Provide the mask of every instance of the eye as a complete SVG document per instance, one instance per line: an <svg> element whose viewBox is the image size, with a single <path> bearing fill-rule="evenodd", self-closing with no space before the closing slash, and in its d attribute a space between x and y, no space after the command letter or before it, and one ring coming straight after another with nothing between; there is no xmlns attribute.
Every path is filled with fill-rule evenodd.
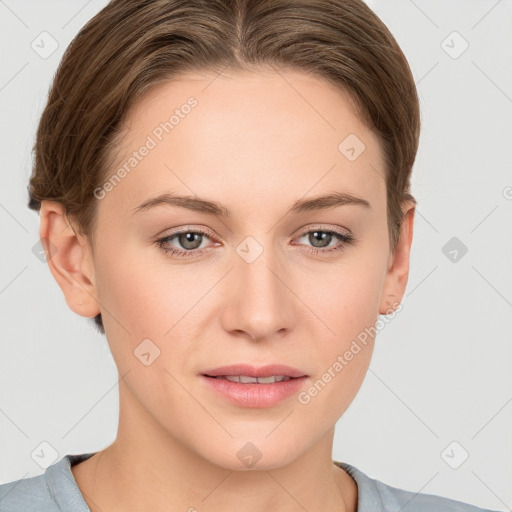
<svg viewBox="0 0 512 512"><path fill-rule="evenodd" d="M306 237L307 242L311 243L313 246L309 248L309 252L314 254L329 253L342 250L347 245L355 243L355 238L353 235L333 230L313 229L303 233L299 238L303 238ZM331 242L336 242L338 239L338 244L331 245Z"/></svg>
<svg viewBox="0 0 512 512"><path fill-rule="evenodd" d="M156 241L157 246L165 252L180 258L195 257L199 256L208 250L208 246L200 248L205 238L210 240L211 236L207 232L200 230L194 230L185 228L172 234L162 238ZM350 234L332 230L312 229L303 233L299 238L307 237L307 241L313 245L308 249L312 254L329 253L344 249L346 245L355 243L355 237ZM337 239L338 244L332 245L331 242L336 242ZM177 244L181 247L176 247L172 242Z"/></svg>
<svg viewBox="0 0 512 512"><path fill-rule="evenodd" d="M207 249L203 248L199 249L203 238L211 239L206 232L199 230L184 229L156 241L157 245L165 252L180 257L186 257L197 256L201 254ZM176 248L169 243L174 240L185 249Z"/></svg>

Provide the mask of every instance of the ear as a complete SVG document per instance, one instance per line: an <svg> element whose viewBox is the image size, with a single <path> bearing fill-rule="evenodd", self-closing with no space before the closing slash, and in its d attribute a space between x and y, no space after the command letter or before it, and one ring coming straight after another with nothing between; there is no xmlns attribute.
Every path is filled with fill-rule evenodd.
<svg viewBox="0 0 512 512"><path fill-rule="evenodd" d="M407 208L401 228L399 240L394 254L390 254L387 274L385 280L379 308L379 313L383 315L389 314L396 310L400 303L405 292L409 274L409 265L410 253L413 236L413 228L415 209L414 203L407 203Z"/></svg>
<svg viewBox="0 0 512 512"><path fill-rule="evenodd" d="M86 317L94 317L101 312L99 306L94 278L94 270L91 247L86 237L77 233L65 214L65 209L63 205L54 201L42 200L40 214L40 238L46 254L46 260L53 275L63 292L66 302L70 309L79 315Z"/></svg>

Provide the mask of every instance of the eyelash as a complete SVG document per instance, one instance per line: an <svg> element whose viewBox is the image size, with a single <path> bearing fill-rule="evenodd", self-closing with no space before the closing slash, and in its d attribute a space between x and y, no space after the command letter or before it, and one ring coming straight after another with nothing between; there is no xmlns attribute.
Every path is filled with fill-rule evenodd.
<svg viewBox="0 0 512 512"><path fill-rule="evenodd" d="M201 256L208 248L188 250L181 250L168 247L167 242L184 233L191 233L201 235L209 239L212 238L205 232L200 230L184 229L171 234L156 241L157 246L166 253L170 253L171 255L184 258ZM333 230L325 230L314 228L300 234L298 238L313 232L327 233L334 236L339 239L341 243L333 248L325 249L310 247L309 250L312 254L329 253L337 252L343 250L347 245L354 244L356 240L353 235L343 233Z"/></svg>

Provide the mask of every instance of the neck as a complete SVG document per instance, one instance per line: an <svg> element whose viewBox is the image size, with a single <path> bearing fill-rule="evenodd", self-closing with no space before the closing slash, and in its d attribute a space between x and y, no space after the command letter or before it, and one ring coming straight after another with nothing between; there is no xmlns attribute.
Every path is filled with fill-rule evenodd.
<svg viewBox="0 0 512 512"><path fill-rule="evenodd" d="M347 473L332 462L332 446L334 434L334 427L292 462L271 468L245 470L232 470L201 456L190 446L173 437L134 404L130 403L128 407L120 407L120 418L118 432L115 442L89 459L73 467L72 472L91 512L131 510L136 511L185 510L191 512L204 509L238 512L242 501L245 512L265 512L275 509L285 512L296 512L301 509L310 512L357 512L357 485Z"/></svg>

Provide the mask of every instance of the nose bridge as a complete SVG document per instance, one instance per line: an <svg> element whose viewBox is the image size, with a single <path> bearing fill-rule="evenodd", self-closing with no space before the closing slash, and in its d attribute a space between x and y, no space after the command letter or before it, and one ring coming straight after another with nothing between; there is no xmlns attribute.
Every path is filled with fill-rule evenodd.
<svg viewBox="0 0 512 512"><path fill-rule="evenodd" d="M279 255L274 251L271 237L265 237L264 243L248 235L235 249L236 254L226 305L225 327L229 330L240 330L245 331L254 339L260 339L273 335L279 331L290 328L292 317L291 293L283 282L286 278L283 266L279 259Z"/></svg>

